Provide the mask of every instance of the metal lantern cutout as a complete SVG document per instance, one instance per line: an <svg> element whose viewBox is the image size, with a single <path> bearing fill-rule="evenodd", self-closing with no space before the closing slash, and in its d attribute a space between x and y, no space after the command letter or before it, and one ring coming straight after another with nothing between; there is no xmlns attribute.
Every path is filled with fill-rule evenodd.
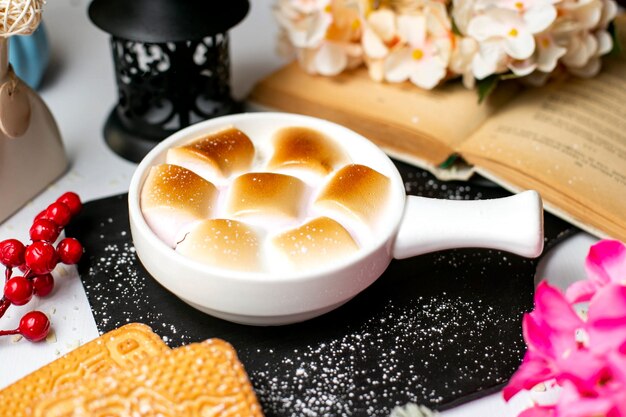
<svg viewBox="0 0 626 417"><path fill-rule="evenodd" d="M249 10L248 0L230 0L226 3L203 0L94 0L89 7L89 16L98 27L110 34L118 93L118 102L105 124L104 135L109 146L122 157L137 162L161 140L184 127L202 120L235 112L239 109L230 92L230 70L228 30L242 20Z"/></svg>

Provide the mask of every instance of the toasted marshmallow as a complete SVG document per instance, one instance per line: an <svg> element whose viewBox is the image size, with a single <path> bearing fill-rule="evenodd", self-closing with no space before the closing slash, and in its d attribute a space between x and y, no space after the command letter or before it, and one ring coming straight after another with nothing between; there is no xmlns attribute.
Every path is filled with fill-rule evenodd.
<svg viewBox="0 0 626 417"><path fill-rule="evenodd" d="M169 246L175 247L177 240L181 237L180 232L192 223L209 217L212 212L219 192L213 184L187 169L179 166L167 164L162 164L152 167L143 186L141 193L141 209L145 219L152 230Z"/></svg>
<svg viewBox="0 0 626 417"><path fill-rule="evenodd" d="M390 179L373 169L363 165L352 164L344 167L335 173L318 196L315 203L316 208L332 210L344 215L355 218L373 227L387 203L391 184Z"/></svg>
<svg viewBox="0 0 626 417"><path fill-rule="evenodd" d="M337 167L348 163L349 158L341 148L329 138L320 132L313 129L302 127L289 127L278 130L275 135L274 140L274 152L268 164L269 169L294 168L298 168L312 171L321 175L326 175L333 171Z"/></svg>
<svg viewBox="0 0 626 417"><path fill-rule="evenodd" d="M304 208L305 202L306 185L303 181L295 177L281 174L265 173L246 173L233 180L227 204L227 212L231 215L236 216L259 215L292 219L298 217Z"/></svg>
<svg viewBox="0 0 626 417"><path fill-rule="evenodd" d="M243 271L259 271L262 267L259 253L260 239L257 233L244 223L227 219L209 219L200 223L187 234L183 241L177 245L176 251L189 258L213 266Z"/></svg>
<svg viewBox="0 0 626 417"><path fill-rule="evenodd" d="M312 267L333 262L339 259L344 258L355 252L359 249L357 244L349 233L341 224L327 217L318 217L297 228L285 232L275 237L271 241L275 249L279 254L279 261L283 261L293 268L304 267Z"/></svg>
<svg viewBox="0 0 626 417"><path fill-rule="evenodd" d="M179 165L188 168L208 180L217 180L229 177L234 173L249 170L253 162L255 151L254 145L245 133L234 127L230 127L213 133L179 147L168 150L166 158L167 163Z"/></svg>

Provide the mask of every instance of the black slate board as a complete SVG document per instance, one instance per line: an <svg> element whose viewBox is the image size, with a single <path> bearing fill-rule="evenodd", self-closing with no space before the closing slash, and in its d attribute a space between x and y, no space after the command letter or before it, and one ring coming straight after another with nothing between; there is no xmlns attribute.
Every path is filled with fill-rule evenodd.
<svg viewBox="0 0 626 417"><path fill-rule="evenodd" d="M68 228L68 235L77 237L88 250L80 266L81 276L100 332L106 332L129 322L147 323L173 347L218 336L233 344L246 368L267 416L387 416L395 405L415 402L437 409L447 408L494 391L504 384L519 365L524 349L521 333L521 315L532 308L533 281L537 262L498 251L470 249L445 251L392 263L386 273L369 288L342 307L322 317L295 325L265 328L237 325L199 313L172 295L149 276L136 257L129 232L126 194L86 203L82 215ZM464 199L496 198L508 195L505 190L483 183L440 182L426 172L398 162L408 193L439 198ZM576 231L575 227L546 214L546 248Z"/></svg>

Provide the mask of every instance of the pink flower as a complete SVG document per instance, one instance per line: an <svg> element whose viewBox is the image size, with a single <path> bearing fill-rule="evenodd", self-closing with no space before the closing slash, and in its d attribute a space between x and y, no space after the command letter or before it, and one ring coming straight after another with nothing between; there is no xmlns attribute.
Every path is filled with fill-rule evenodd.
<svg viewBox="0 0 626 417"><path fill-rule="evenodd" d="M519 369L513 376L503 392L504 398L508 400L522 389L531 389L538 383L558 377L560 364L579 347L576 338L576 331L585 326L583 322L559 290L543 282L538 285L535 296L535 309L532 313L526 314L523 319L523 328L524 338L528 346L527 352Z"/></svg>
<svg viewBox="0 0 626 417"><path fill-rule="evenodd" d="M617 284L626 285L626 247L623 243L613 240L604 240L592 246L587 257L585 265L588 277L588 280L577 282L573 284L568 288L566 293L567 299L571 302L580 302L589 301L598 289L612 282Z"/></svg>
<svg viewBox="0 0 626 417"><path fill-rule="evenodd" d="M590 279L582 284L575 284L568 289L566 297L557 289L543 282L538 286L535 296L535 310L523 317L523 330L528 349L519 370L514 374L503 393L505 400L509 399L523 389L527 390L542 382L556 383L560 388L559 396L555 403L536 405L522 412L519 417L626 417L626 247L618 241L603 241L591 247L586 264ZM580 301L589 301L587 317L584 321L576 312L573 305Z"/></svg>

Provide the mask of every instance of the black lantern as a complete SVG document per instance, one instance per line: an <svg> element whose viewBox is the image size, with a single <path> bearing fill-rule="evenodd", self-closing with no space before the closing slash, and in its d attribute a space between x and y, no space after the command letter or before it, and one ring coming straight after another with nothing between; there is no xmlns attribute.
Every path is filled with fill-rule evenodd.
<svg viewBox="0 0 626 417"><path fill-rule="evenodd" d="M112 35L111 42L119 98L104 127L105 140L116 153L130 160L139 161L156 143L180 129L198 121L238 111L238 107L230 93L230 75L228 30L242 20L248 12L249 4L247 0L212 1L206 0L94 0L89 7L89 16L98 27Z"/></svg>

